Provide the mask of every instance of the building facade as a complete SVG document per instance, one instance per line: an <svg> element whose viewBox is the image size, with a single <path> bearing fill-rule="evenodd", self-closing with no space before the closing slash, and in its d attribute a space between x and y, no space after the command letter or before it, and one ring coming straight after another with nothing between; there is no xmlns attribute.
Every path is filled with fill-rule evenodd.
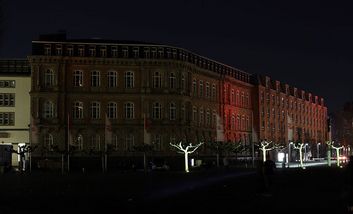
<svg viewBox="0 0 353 214"><path fill-rule="evenodd" d="M0 144L5 144L12 145L13 149L17 151L19 145L29 144L30 104L30 98L29 94L30 88L31 76L30 67L26 59L0 59ZM19 162L19 158L17 154L13 153L12 156L12 166L18 166Z"/></svg>
<svg viewBox="0 0 353 214"><path fill-rule="evenodd" d="M254 127L256 136L260 139L266 139L286 146L290 142L302 142L311 145L312 150L316 150L318 144L323 145L328 139L328 128L327 123L328 119L327 114L327 108L324 104L324 99L305 91L281 82L271 79L267 76L255 76L256 88L254 91L255 105L254 107L255 119Z"/></svg>
<svg viewBox="0 0 353 214"><path fill-rule="evenodd" d="M34 124L38 129L36 144L41 148L35 155L41 155L57 148L62 151L70 144L80 151L102 151L105 147L106 140L115 155L130 156L136 154L133 146L149 143L153 144L155 155L177 155L171 148L169 143L183 140L188 142L213 141L217 138L217 116L221 117L221 122L224 128L224 140L250 142L252 112L250 74L176 47L135 42L98 40L69 40L64 35L57 37L44 37L32 42L32 55L28 57L32 69L31 104L31 113L34 118ZM106 116L111 124L112 130L112 137L108 139L105 134ZM199 153L206 152L204 147ZM148 132L148 140L144 133Z"/></svg>

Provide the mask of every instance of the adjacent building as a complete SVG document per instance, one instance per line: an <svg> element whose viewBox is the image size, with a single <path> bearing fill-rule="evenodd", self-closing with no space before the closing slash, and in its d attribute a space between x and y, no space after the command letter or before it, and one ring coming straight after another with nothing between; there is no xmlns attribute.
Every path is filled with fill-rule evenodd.
<svg viewBox="0 0 353 214"><path fill-rule="evenodd" d="M29 144L29 135L30 113L30 96L29 96L31 77L31 71L27 59L0 59L0 144L12 145L13 149L17 151L19 145ZM13 153L12 156L12 166L18 166L19 158L17 154Z"/></svg>

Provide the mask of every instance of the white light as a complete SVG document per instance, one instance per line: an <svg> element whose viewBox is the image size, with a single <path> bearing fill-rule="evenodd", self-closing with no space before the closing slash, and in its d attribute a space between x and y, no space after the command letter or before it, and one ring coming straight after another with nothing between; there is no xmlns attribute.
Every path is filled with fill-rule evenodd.
<svg viewBox="0 0 353 214"><path fill-rule="evenodd" d="M191 161L191 165L193 168L194 164L194 158L192 158Z"/></svg>
<svg viewBox="0 0 353 214"><path fill-rule="evenodd" d="M277 156L277 160L280 162L283 162L283 160L285 156L286 155L282 152L279 152Z"/></svg>

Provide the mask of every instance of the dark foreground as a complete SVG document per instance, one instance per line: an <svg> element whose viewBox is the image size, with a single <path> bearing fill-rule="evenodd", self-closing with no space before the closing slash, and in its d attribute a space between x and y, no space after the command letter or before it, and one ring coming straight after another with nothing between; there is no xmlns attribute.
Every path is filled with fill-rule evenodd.
<svg viewBox="0 0 353 214"><path fill-rule="evenodd" d="M346 202L344 180L344 169L320 167L316 168L276 170L270 190L266 193L262 192L261 184L255 170L247 169L216 170L198 171L187 174L180 172L151 172L146 175L142 172L109 173L105 174L79 174L61 175L53 173L40 173L34 172L30 175L6 174L0 176L0 201L1 205L0 213L61 213L65 212L94 213L101 213L107 211L114 213L135 213L139 211L157 213L175 212L182 213L190 213L191 211L208 213L212 212L245 213L346 213Z"/></svg>

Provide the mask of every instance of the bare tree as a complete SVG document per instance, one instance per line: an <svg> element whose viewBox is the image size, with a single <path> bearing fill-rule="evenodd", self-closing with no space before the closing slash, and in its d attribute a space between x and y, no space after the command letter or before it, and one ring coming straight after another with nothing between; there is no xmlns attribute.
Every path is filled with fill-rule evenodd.
<svg viewBox="0 0 353 214"><path fill-rule="evenodd" d="M341 167L340 164L340 150L343 150L344 147L342 146L334 146L332 142L332 144L331 147L336 150L336 157L337 163L337 167Z"/></svg>
<svg viewBox="0 0 353 214"><path fill-rule="evenodd" d="M293 148L299 150L300 165L304 170L305 168L305 167L303 163L303 156L302 152L303 148L304 148L309 145L306 143L298 142L294 144L293 143Z"/></svg>
<svg viewBox="0 0 353 214"><path fill-rule="evenodd" d="M195 152L203 143L204 142L200 142L200 143L196 145L192 145L192 143L191 143L188 145L183 145L182 141L180 141L179 144L174 144L170 143L171 146L175 148L180 152L178 153L184 154L185 166L185 172L189 173L188 162L188 155Z"/></svg>
<svg viewBox="0 0 353 214"><path fill-rule="evenodd" d="M283 147L282 146L277 144L275 144L271 141L269 142L265 140L264 140L260 142L259 148L262 152L263 156L263 162L267 161L266 160L266 156L267 152L275 149L279 149Z"/></svg>

